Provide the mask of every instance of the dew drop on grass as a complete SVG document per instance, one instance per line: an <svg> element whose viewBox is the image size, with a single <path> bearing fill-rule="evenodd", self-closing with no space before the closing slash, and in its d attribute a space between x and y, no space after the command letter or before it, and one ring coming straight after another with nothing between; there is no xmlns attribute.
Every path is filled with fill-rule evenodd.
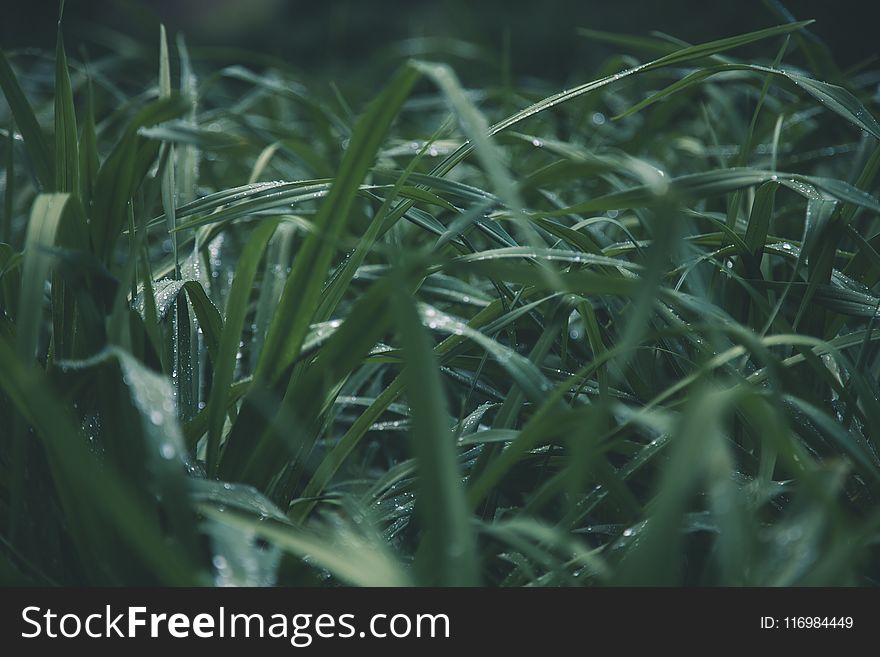
<svg viewBox="0 0 880 657"><path fill-rule="evenodd" d="M214 554L212 561L215 571L215 586L274 586L281 555L278 548L258 537L253 530L247 528L243 529L230 527L221 522L211 521L207 526L207 531L211 538ZM266 516L260 514L261 519Z"/></svg>

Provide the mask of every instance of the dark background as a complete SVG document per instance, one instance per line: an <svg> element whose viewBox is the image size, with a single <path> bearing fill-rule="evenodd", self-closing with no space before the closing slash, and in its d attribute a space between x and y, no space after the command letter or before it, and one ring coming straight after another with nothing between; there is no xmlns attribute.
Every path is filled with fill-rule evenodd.
<svg viewBox="0 0 880 657"><path fill-rule="evenodd" d="M213 58L244 62L238 48L275 56L304 71L345 74L369 59L379 56L388 44L412 37L452 37L502 51L505 38L509 38L511 68L516 75L538 74L545 79L565 79L585 68L590 69L613 50L576 35L577 26L643 35L655 29L692 42L705 41L783 22L760 0L701 2L694 0L542 0L527 2L512 0L442 0L421 3L414 0L151 0L67 0L64 24L68 43L89 44L89 48L126 49L125 41L109 37L109 30L134 38L129 44L155 44L158 23L163 20L171 32L184 31L191 46L200 47ZM880 2L873 0L788 0L786 8L799 19L817 18L813 32L831 48L840 66L847 67L877 55ZM3 10L0 21L0 45L7 49L37 46L52 48L58 0L1 1Z"/></svg>

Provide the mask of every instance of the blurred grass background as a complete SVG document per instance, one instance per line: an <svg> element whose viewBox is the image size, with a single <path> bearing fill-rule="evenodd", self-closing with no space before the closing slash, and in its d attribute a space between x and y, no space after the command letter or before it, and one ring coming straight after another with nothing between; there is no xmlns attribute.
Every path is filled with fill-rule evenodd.
<svg viewBox="0 0 880 657"><path fill-rule="evenodd" d="M615 47L573 37L576 27L633 34L661 31L693 43L748 31L779 22L781 6L765 1L695 3L691 0L601 2L586 0L546 0L540 3L501 0L414 2L407 0L308 2L300 0L75 0L68 3L65 22L71 43L88 43L112 49L127 47L135 50L154 43L160 21L172 32L183 31L194 46L210 49L217 60L241 63L243 51L276 57L303 71L342 79L377 72L373 61L393 44L410 41L417 55L435 39L452 39L485 47L490 59L497 53L510 52L510 68L515 74L559 81L591 71L615 51ZM817 19L813 33L827 45L841 67L853 67L876 57L876 28L880 5L862 0L796 0L785 5L799 19ZM53 48L56 0L14 2L13 19L0 23L0 44L6 49L26 47ZM449 43L435 43L434 57L455 57ZM469 70L459 72L467 80ZM386 69L394 67L392 56Z"/></svg>

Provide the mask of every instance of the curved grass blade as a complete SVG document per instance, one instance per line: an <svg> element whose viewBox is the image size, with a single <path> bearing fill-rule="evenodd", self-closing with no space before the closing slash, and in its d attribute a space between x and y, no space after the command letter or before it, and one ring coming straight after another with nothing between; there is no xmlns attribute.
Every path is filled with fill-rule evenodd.
<svg viewBox="0 0 880 657"><path fill-rule="evenodd" d="M250 516L237 511L220 511L212 506L202 505L202 512L218 522L243 530L247 530L285 551L304 559L315 566L327 570L336 578L349 585L370 587L385 586L406 586L410 584L410 579L401 565L381 546L348 529L312 531L276 520Z"/></svg>
<svg viewBox="0 0 880 657"><path fill-rule="evenodd" d="M70 194L56 194L42 194L35 199L31 212L25 244L25 254L22 270L22 286L16 324L18 337L17 350L22 361L29 362L35 357L40 333L40 325L43 313L44 287L53 260L48 250L53 246Z"/></svg>
<svg viewBox="0 0 880 657"><path fill-rule="evenodd" d="M816 99L825 107L876 138L880 140L880 124L868 109L849 91L841 87L779 69L750 64L726 64L693 72L614 117L620 119L640 111L656 102L697 84L719 73L734 71L747 71L773 75L784 78Z"/></svg>

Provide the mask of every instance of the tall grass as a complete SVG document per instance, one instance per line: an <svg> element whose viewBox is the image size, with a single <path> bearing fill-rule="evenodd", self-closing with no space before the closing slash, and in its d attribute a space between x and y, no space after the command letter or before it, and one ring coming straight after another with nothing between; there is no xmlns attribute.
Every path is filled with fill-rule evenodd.
<svg viewBox="0 0 880 657"><path fill-rule="evenodd" d="M0 581L27 584L303 585L874 584L880 576L878 328L880 125L874 117L876 70L839 71L799 22L703 44L582 31L578 37L616 43L628 53L608 60L592 80L549 96L540 82L465 87L446 64L407 60L367 105L283 69L211 68L161 31L158 62L67 59L60 27L55 57L5 52L0 59L4 207L0 236ZM742 47L766 56L741 59Z"/></svg>

